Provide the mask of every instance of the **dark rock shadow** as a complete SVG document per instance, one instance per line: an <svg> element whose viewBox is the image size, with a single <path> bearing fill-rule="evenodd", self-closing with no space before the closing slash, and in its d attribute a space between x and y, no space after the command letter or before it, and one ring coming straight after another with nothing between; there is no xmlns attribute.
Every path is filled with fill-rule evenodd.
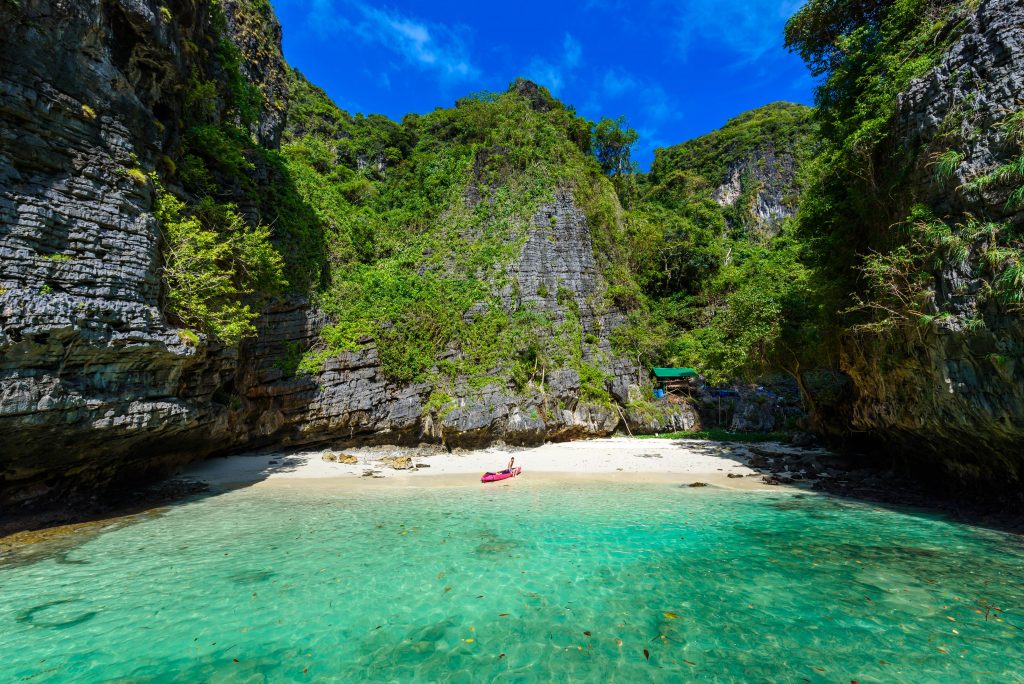
<svg viewBox="0 0 1024 684"><path fill-rule="evenodd" d="M990 496L974 491L959 491L932 477L917 477L898 471L881 459L863 454L841 454L815 448L800 448L774 443L676 442L701 453L735 459L755 471L765 484L795 486L854 502L867 503L906 514L932 517L937 516L956 522L1024 536L1024 506L1020 500L1009 499L1005 496Z"/></svg>

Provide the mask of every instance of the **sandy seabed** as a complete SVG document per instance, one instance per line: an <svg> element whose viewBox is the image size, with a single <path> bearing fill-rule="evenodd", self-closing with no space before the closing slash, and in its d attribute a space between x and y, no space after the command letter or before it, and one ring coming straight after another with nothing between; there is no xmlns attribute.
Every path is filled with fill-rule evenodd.
<svg viewBox="0 0 1024 684"><path fill-rule="evenodd" d="M266 487L410 486L417 487L473 485L480 486L481 473L504 469L512 456L524 472L514 482L547 482L573 480L659 482L685 484L700 483L737 489L760 489L768 487L761 480L761 474L746 465L753 455L744 444L691 440L615 437L546 444L535 448L497 447L449 452L435 448L372 447L338 450L327 449L282 451L217 458L202 462L184 473L187 477L204 481L215 487L249 486ZM388 458L410 457L414 468L396 469L388 465ZM346 454L356 458L356 464L325 460L325 454ZM794 450L781 444L758 444L762 448L781 453Z"/></svg>

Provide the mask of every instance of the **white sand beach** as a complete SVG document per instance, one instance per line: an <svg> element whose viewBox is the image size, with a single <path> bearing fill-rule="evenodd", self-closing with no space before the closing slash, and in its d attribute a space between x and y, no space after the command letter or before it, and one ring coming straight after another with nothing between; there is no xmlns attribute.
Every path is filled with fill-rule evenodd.
<svg viewBox="0 0 1024 684"><path fill-rule="evenodd" d="M698 440L613 438L547 444L535 448L497 447L449 452L437 447L408 448L379 446L337 450L320 448L222 457L201 462L182 474L218 487L243 486L284 486L321 487L360 483L389 486L433 486L480 485L480 474L503 469L512 456L524 472L517 480L541 481L587 479L676 483L683 484L702 482L714 486L748 489L764 488L760 473L746 465L752 455L746 445ZM782 453L791 449L777 444L755 445ZM343 463L324 459L325 454L335 457L343 455L356 463Z"/></svg>

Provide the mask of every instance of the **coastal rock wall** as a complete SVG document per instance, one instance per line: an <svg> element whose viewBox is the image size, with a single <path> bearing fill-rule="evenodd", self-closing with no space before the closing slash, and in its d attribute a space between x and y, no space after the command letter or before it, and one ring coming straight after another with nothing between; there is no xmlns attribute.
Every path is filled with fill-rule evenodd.
<svg viewBox="0 0 1024 684"><path fill-rule="evenodd" d="M142 0L57 2L43 1L0 4L0 45L19 47L0 51L0 506L94 489L122 478L159 472L224 447L243 420L236 402L238 352L215 344L195 344L164 318L161 285L161 232L153 215L154 187L149 177L181 145L180 123L190 80L197 73L214 80L227 78L214 56L220 36L211 31L211 5L204 2L159 2ZM276 141L282 125L280 89L271 77L259 119L261 135ZM267 73L284 72L278 44L260 63ZM233 2L224 2L227 13L237 15Z"/></svg>
<svg viewBox="0 0 1024 684"><path fill-rule="evenodd" d="M612 353L608 336L624 314L604 302L605 283L597 265L587 222L571 196L563 193L535 216L504 300L510 311L528 303L558 322L573 308L588 340L582 359L600 369L620 406L582 399L580 374L569 367L552 372L541 389L525 393L508 386L496 368L494 385L481 389L457 386L451 406L427 408L433 388L424 384L397 384L384 376L373 344L328 360L320 374L295 375L296 357L315 345L326 319L299 296L271 304L257 322L258 337L233 349L178 329L166 319L161 281L162 235L153 213L155 188L149 174L156 169L169 187L176 182L169 156L181 155L183 115L194 79L225 84L233 77L217 55L222 35L212 25L222 21L241 58L238 68L259 93L252 143L275 149L287 114L286 67L280 53L280 28L267 5L222 1L223 20L208 2L137 0L29 0L0 4L0 44L19 48L0 51L0 509L91 494L120 481L155 476L206 455L244 448L335 440L391 442L440 441L453 446L504 440L517 444L610 433L625 422L632 429L681 429L696 425L696 414L686 405L640 415L623 409L642 381L642 371ZM234 199L248 221L260 218L259 191ZM270 172L255 158L250 181L259 188ZM212 118L224 103L212 101Z"/></svg>
<svg viewBox="0 0 1024 684"><path fill-rule="evenodd" d="M700 423L696 412L689 403L667 406L646 414L622 408L640 394L643 371L612 352L608 334L625 319L622 311L605 303L607 285L596 262L588 222L569 194L561 194L553 204L542 206L535 215L520 254L510 268L513 281L502 292L504 305L512 312L526 305L558 324L565 322L572 309L592 343L585 346L583 360L604 370L609 391L622 407L583 399L579 372L568 367L555 370L542 384L525 391L510 385L504 369L494 369L494 382L480 389L458 384L450 401L439 407L427 406L434 388L428 383L401 384L389 380L382 369L376 348L369 339L366 347L329 359L320 373L304 376L291 373L285 360L314 346L326 319L302 299L278 306L261 318L259 340L243 347L243 368L239 381L244 393L244 420L234 434L235 444L298 443L331 440L371 443L414 443L430 440L452 446L472 447L500 440L512 444L536 444L548 440L608 435L621 427L646 432L694 429Z"/></svg>
<svg viewBox="0 0 1024 684"><path fill-rule="evenodd" d="M160 314L160 231L150 211L154 194L143 169L152 169L163 145L176 137L159 119L175 120L175 93L188 73L175 28L166 22L156 2L4 3L0 8L0 44L19 47L0 51L0 441L0 500L31 498L73 480L85 489L126 469L160 467L149 448L192 433L217 419L208 399L234 370L234 356L198 352L185 344ZM188 19L200 24L207 18L199 10Z"/></svg>
<svg viewBox="0 0 1024 684"><path fill-rule="evenodd" d="M850 401L825 424L826 429L845 438L858 434L880 449L901 454L914 462L937 466L956 481L987 482L1017 488L1024 476L1024 327L1020 306L1002 302L992 291L992 273L985 260L992 238L982 235L970 239L964 260L949 260L932 273L928 309L938 317L930 326L915 324L885 336L853 335L842 346L841 365L853 381ZM963 25L947 53L929 73L914 82L899 99L891 141L876 154L879 169L911 157L910 169L889 201L894 222L907 215L914 203L922 203L952 225L972 218L1001 224L1008 235L1024 226L1024 211L1007 200L1013 185L995 184L976 192L970 188L974 180L1021 154L1003 121L1020 107L1024 84L1024 3L1019 0L983 0ZM948 180L936 174L935 159L950 150L959 154L959 162Z"/></svg>

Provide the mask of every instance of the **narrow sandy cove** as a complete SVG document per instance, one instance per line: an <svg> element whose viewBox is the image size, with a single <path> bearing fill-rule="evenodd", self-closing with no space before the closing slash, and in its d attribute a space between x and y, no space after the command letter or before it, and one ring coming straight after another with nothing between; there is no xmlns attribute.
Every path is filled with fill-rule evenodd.
<svg viewBox="0 0 1024 684"><path fill-rule="evenodd" d="M751 455L745 445L697 440L611 438L548 444L534 448L494 447L476 450L458 450L450 453L438 450L392 447L346 449L339 452L357 457L358 463L346 464L323 460L324 449L287 451L225 457L208 460L187 471L186 476L224 487L251 485L263 487L317 488L351 485L416 487L478 485L481 473L503 469L512 456L524 472L517 482L553 482L571 480L658 482L686 484L697 482L737 489L767 489L756 471L746 465ZM390 456L409 456L418 469L396 470L380 460ZM761 445L781 452L788 449L780 444Z"/></svg>

